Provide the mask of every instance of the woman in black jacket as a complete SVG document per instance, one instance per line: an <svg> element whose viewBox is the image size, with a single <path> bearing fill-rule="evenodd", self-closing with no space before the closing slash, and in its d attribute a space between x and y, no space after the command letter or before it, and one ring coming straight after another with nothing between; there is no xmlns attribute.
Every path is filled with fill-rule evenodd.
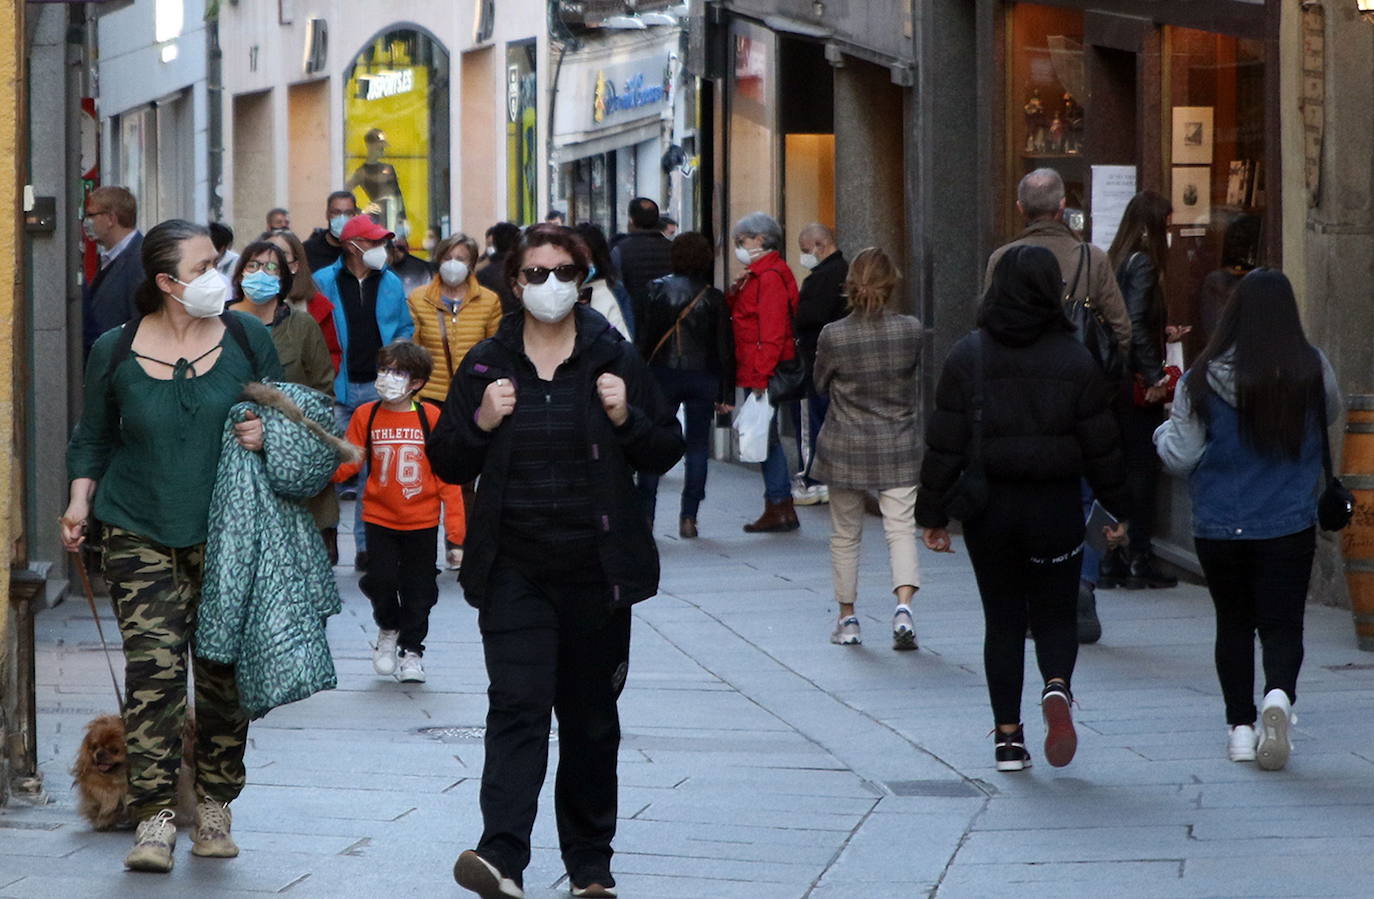
<svg viewBox="0 0 1374 899"><path fill-rule="evenodd" d="M685 408L686 436L685 476L679 518L679 536L685 539L696 539L698 507L705 494L713 412L731 408L734 392L734 352L729 310L722 292L710 284L715 257L709 240L699 232L688 232L677 235L670 250L672 274L651 281L638 343L664 395L674 409L680 404ZM659 477L651 473L639 473L638 481L646 516L652 527Z"/></svg>
<svg viewBox="0 0 1374 899"><path fill-rule="evenodd" d="M985 612L984 660L996 727L996 759L998 771L1019 771L1030 765L1020 718L1026 630L1029 622L1043 679L1042 708L1047 727L1045 755L1053 766L1067 765L1077 745L1070 713L1070 683L1077 655L1077 591L1084 535L1079 479L1086 477L1106 509L1124 520L1127 504L1124 469L1116 424L1109 409L1109 389L1096 362L1077 339L1061 308L1062 280L1054 254L1037 246L1013 247L999 260L978 314L979 329L957 343L949 353L937 387L936 407L928 426L916 510L928 549L950 552L947 505L951 490L970 461L975 379L981 357L983 407L981 453L989 490L986 505L964 521L965 537ZM1124 538L1124 523L1108 534L1113 542Z"/></svg>
<svg viewBox="0 0 1374 899"><path fill-rule="evenodd" d="M561 746L555 802L564 863L577 896L614 896L610 864L616 821L616 772L620 730L616 704L628 666L631 605L657 592L659 558L632 481L633 469L662 473L675 465L684 450L680 428L636 350L598 314L575 302L590 265L586 244L569 228L543 224L527 231L507 262L506 277L524 312L506 316L496 336L479 343L464 357L428 446L432 468L443 480L463 484L479 476L460 579L468 602L477 607L489 679L486 752L480 796L485 831L476 849L461 853L454 870L457 883L481 895L517 895L530 855L530 835L547 761L550 712L558 713Z"/></svg>
<svg viewBox="0 0 1374 899"><path fill-rule="evenodd" d="M1167 312L1163 289L1163 278L1167 263L1167 227L1172 208L1168 199L1153 191L1141 191L1128 203L1109 254L1132 324L1132 349L1128 372L1116 405L1133 511L1127 548L1107 553L1102 560L1097 585L1104 588L1123 586L1129 589L1175 587L1178 579L1157 568L1152 549L1155 500L1160 464L1151 439L1155 429L1164 420L1163 405L1168 395L1168 378L1164 370L1166 340L1179 340L1187 330L1165 327Z"/></svg>

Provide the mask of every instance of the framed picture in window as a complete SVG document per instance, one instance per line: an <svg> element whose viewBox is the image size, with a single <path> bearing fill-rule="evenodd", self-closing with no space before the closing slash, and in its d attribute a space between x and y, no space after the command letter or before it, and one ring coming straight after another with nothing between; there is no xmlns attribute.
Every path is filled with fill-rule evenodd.
<svg viewBox="0 0 1374 899"><path fill-rule="evenodd" d="M1173 107L1172 112L1173 129L1172 134L1172 164L1177 165L1210 165L1212 161L1214 137L1213 126L1213 107Z"/></svg>
<svg viewBox="0 0 1374 899"><path fill-rule="evenodd" d="M1172 221L1174 225L1206 225L1210 223L1211 215L1211 169L1207 166L1173 166L1172 171L1172 185L1171 200L1173 208Z"/></svg>

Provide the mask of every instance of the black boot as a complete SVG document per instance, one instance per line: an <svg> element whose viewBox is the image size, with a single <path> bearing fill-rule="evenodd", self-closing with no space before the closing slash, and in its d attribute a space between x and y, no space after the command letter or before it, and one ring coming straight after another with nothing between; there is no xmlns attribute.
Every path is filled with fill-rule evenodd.
<svg viewBox="0 0 1374 899"><path fill-rule="evenodd" d="M1112 589L1122 586L1125 582L1129 573L1129 567L1123 551L1118 548L1108 550L1101 560L1098 580L1096 586L1102 589Z"/></svg>
<svg viewBox="0 0 1374 899"><path fill-rule="evenodd" d="M1079 644L1087 644L1096 643L1102 635L1102 627L1096 611L1094 587L1086 581L1080 580L1078 592L1077 619L1077 635Z"/></svg>
<svg viewBox="0 0 1374 899"><path fill-rule="evenodd" d="M1178 578L1168 574L1159 568L1151 552L1131 553L1128 573L1123 585L1128 589L1155 588L1153 589L1177 587Z"/></svg>

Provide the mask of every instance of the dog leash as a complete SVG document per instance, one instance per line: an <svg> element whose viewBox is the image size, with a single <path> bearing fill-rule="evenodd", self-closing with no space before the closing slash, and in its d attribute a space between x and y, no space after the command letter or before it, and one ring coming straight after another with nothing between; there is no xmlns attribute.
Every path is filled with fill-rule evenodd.
<svg viewBox="0 0 1374 899"><path fill-rule="evenodd" d="M85 596L94 619L114 690L121 716L125 710L123 695L110 657L110 653L96 605L91 581L85 565L79 551L73 551L69 553L73 558L82 582Z"/></svg>

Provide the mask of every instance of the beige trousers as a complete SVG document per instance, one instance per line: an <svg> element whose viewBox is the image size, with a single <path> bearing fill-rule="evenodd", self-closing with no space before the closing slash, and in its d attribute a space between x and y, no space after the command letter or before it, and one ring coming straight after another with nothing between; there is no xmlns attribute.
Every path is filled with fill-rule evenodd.
<svg viewBox="0 0 1374 899"><path fill-rule="evenodd" d="M842 604L851 604L856 600L860 549L864 520L864 491L832 487L829 491L832 528L830 543L836 601ZM915 485L884 490L877 495L888 547L893 590L903 586L920 587L914 511L917 489Z"/></svg>

